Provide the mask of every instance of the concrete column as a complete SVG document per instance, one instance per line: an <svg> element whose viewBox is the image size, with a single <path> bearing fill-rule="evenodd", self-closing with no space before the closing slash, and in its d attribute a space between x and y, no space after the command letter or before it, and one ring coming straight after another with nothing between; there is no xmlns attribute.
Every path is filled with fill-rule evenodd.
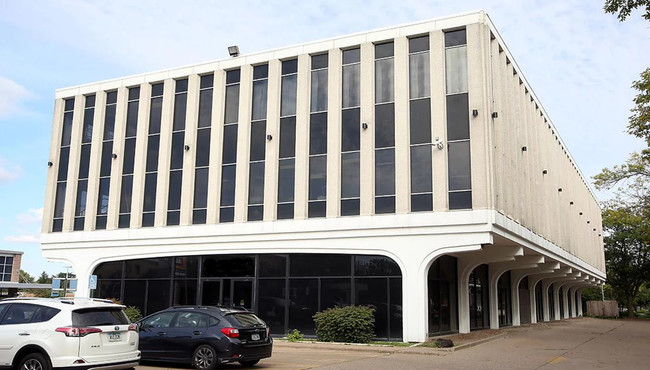
<svg viewBox="0 0 650 370"><path fill-rule="evenodd" d="M502 262L513 261L516 256L523 256L523 248L515 246L504 246L500 247L486 247L479 252L458 257L458 311L459 333L470 333L469 296L469 292L468 288L469 276L476 267L482 264L487 264L495 262ZM489 292L490 297L495 293ZM497 318L497 327L498 325L498 316Z"/></svg>
<svg viewBox="0 0 650 370"><path fill-rule="evenodd" d="M559 320L561 319L560 312L560 304L559 299L560 295L559 294L560 286L556 284L553 286L553 290L554 306L554 320Z"/></svg>
<svg viewBox="0 0 650 370"><path fill-rule="evenodd" d="M543 318L543 322L547 322L551 320L550 315L550 310L548 296L548 289L550 285L550 283L543 281L541 281L542 287L542 300Z"/></svg>

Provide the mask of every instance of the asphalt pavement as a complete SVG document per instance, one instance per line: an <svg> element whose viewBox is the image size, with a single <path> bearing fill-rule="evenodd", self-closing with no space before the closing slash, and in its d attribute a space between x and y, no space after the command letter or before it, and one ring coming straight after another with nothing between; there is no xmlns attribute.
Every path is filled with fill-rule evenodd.
<svg viewBox="0 0 650 370"><path fill-rule="evenodd" d="M424 348L384 347L320 343L290 343L276 340L272 357L263 360L252 369L372 369L556 369L650 369L650 321L630 320L611 320L580 318L507 329L491 340L452 351ZM136 369L141 370L181 369L184 367L169 367L159 364L143 364ZM244 369L239 364L228 364L223 369Z"/></svg>

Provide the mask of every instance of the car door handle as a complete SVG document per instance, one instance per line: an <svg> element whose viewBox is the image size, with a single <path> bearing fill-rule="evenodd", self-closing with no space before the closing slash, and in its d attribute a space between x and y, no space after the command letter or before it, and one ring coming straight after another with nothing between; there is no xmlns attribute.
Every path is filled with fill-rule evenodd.
<svg viewBox="0 0 650 370"><path fill-rule="evenodd" d="M164 336L167 334L164 332L158 332L157 335L160 336Z"/></svg>
<svg viewBox="0 0 650 370"><path fill-rule="evenodd" d="M29 336L30 334L31 333L23 332L18 334L20 336Z"/></svg>
<svg viewBox="0 0 650 370"><path fill-rule="evenodd" d="M201 331L194 331L193 334L196 335L200 335L201 333Z"/></svg>

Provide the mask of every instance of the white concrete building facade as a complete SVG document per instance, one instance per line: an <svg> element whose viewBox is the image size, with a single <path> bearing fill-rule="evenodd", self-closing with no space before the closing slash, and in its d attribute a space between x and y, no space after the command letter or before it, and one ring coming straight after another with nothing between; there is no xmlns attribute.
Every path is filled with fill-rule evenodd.
<svg viewBox="0 0 650 370"><path fill-rule="evenodd" d="M149 313L174 304L240 304L257 311L277 335L295 328L313 335L312 314L335 305L360 304L375 306L377 338L421 342L431 335L573 317L581 314L580 291L605 281L600 206L550 120L486 13L475 12L186 67L57 90L41 243L45 257L72 263L79 280L79 294L115 298ZM98 288L91 292L87 287L90 274L98 275Z"/></svg>

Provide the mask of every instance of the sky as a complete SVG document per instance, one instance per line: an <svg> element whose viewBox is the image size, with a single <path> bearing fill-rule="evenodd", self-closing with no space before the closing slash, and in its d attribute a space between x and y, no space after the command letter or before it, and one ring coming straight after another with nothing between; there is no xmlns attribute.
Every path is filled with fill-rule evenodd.
<svg viewBox="0 0 650 370"><path fill-rule="evenodd" d="M100 1L42 0L19 1L0 0L0 250L23 251L22 269L34 276L65 271L65 263L45 261L39 243L47 170L55 89L87 83L228 58L227 45L239 45L242 55L323 39L482 9L487 12L580 168L589 181L604 168L624 162L631 152L643 148L642 141L624 133L635 93L630 85L650 63L650 25L637 10L623 23L601 9L605 0L493 0L472 1L458 0L300 1L278 0L271 1L125 0ZM597 192L600 201L607 199L607 194Z"/></svg>

